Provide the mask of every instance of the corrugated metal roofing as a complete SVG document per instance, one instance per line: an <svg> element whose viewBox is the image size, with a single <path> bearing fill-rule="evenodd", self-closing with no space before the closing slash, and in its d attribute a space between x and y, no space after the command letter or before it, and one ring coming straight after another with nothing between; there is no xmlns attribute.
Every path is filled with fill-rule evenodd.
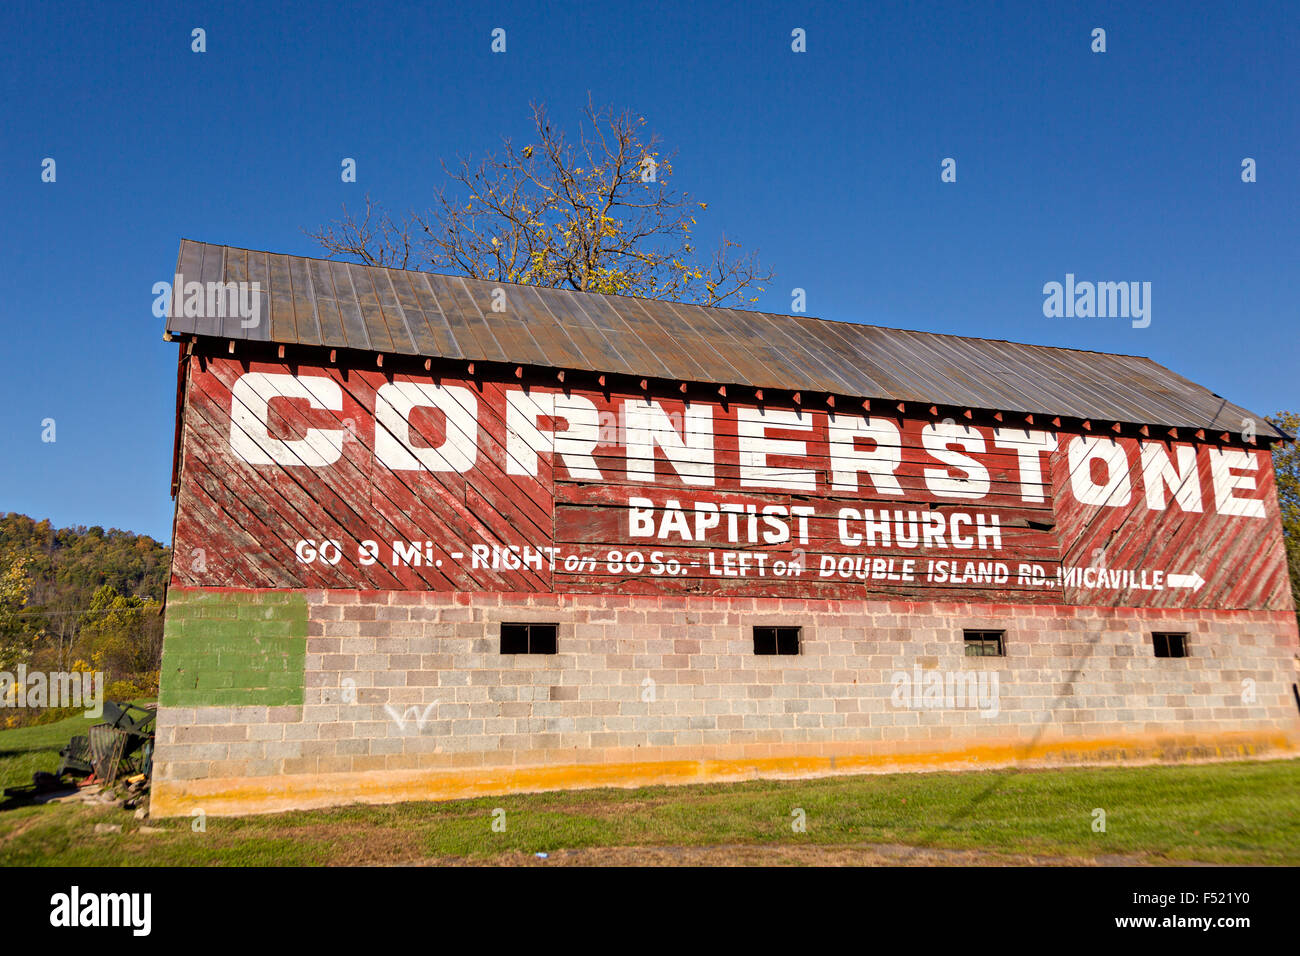
<svg viewBox="0 0 1300 956"><path fill-rule="evenodd" d="M594 371L676 380L839 394L866 398L1240 433L1250 419L1260 437L1284 436L1274 425L1146 358L886 328L843 322L495 282L263 252L182 240L176 271L190 282L260 282L263 315L257 325L244 329L239 317L185 317L178 290L167 333ZM503 288L505 311L494 311L495 292Z"/></svg>

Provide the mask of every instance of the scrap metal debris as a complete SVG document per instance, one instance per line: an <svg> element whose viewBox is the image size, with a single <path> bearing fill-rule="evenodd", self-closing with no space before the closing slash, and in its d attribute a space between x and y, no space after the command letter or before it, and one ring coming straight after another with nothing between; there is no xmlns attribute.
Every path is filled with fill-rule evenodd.
<svg viewBox="0 0 1300 956"><path fill-rule="evenodd" d="M156 704L140 705L107 701L104 705L104 722L91 727L86 735L75 735L60 752L61 761L56 772L36 771L31 785L6 788L3 795L16 802L80 802L115 805L141 813L149 790L153 758Z"/></svg>

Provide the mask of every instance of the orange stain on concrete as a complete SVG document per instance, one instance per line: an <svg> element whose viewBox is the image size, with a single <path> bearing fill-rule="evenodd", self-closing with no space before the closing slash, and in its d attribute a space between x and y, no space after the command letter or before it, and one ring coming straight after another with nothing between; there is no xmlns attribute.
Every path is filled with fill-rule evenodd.
<svg viewBox="0 0 1300 956"><path fill-rule="evenodd" d="M1288 757L1300 750L1300 739L1281 732L1235 732L1210 735L1166 735L1033 742L987 741L957 749L908 753L816 755L610 763L562 764L456 770L395 770L187 780L154 779L149 814L159 817L187 815L197 808L214 817L329 807L353 803L378 804L430 800L448 800L523 792L733 782L754 779L799 779L848 774L995 769L999 767L1055 768L1075 766L1137 765L1161 762L1197 762L1258 757Z"/></svg>

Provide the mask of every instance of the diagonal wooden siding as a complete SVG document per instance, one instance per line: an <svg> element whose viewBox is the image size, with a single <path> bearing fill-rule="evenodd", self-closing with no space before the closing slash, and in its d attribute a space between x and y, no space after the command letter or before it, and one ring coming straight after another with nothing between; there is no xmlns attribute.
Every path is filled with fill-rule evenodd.
<svg viewBox="0 0 1300 956"><path fill-rule="evenodd" d="M762 405L766 437L803 444L766 458L782 488L742 482L741 416L760 414L753 403L688 402L676 391L636 395L515 379L303 365L274 358L239 360L201 349L189 360L172 581L185 586L255 588L338 588L545 593L691 593L842 598L874 596L1054 604L1286 609L1290 603L1270 455L1238 445L1228 450L1255 463L1255 472L1212 465L1217 446L1057 431L1055 450L1038 456L1044 486L1029 484L1012 441L1030 434L988 421L960 426L950 451L966 451L987 474L988 489L956 498L938 493L936 482L975 473L940 461L920 438L933 419L896 413L872 415L875 424L897 430L897 492L855 471L856 487L835 487L830 432L864 415ZM466 470L394 469L377 459L378 442L394 433L375 416L380 390L397 382L440 386L473 421L474 461ZM337 431L324 448L335 461L314 466L303 449L282 463L250 464L233 452L231 439L250 439L260 394L236 386L249 373L268 373L337 386L341 408L314 408L305 400L268 398L266 426L271 439L302 440L312 429ZM538 417L538 428L556 431L557 452L510 440L508 396L523 400L536 404L567 395L591 403L600 418L600 434L591 448L562 447L569 411ZM1143 446L1193 454L1202 511L1187 511L1168 493L1164 511L1148 507L1141 458ZM637 453L628 414L652 401L672 423L677 439L710 450L705 463L673 465L662 449ZM1127 503L1082 504L1077 493L1110 480L1098 463L1069 465L1071 442L1099 443L1126 474ZM408 416L413 444L450 468L449 415L416 406ZM1262 516L1229 515L1217 507L1215 488L1226 478L1252 478L1256 486L1236 493ZM889 542L855 541L867 512L897 515ZM1201 575L1205 585L1144 589L1127 584L1153 574ZM338 542L337 561L300 560L301 542ZM997 532L958 549L956 529L996 521ZM739 511L734 535L725 516L713 527L695 514L731 508ZM416 561L393 561L394 542L419 548ZM1096 577L1098 569L1134 573L1119 584ZM664 536L635 534L634 516ZM362 542L376 541L379 560L367 561ZM499 557L475 566L476 545ZM1092 587L1066 572L1088 568ZM543 556L530 563L512 556L527 551ZM958 580L944 579L941 562L950 564ZM922 536L927 525L948 535Z"/></svg>

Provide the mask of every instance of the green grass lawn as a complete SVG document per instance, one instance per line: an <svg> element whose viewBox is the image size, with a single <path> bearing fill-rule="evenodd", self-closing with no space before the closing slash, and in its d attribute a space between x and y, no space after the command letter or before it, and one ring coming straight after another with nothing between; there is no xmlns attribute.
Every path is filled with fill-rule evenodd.
<svg viewBox="0 0 1300 956"><path fill-rule="evenodd" d="M165 832L145 835L128 811L71 804L21 807L0 813L0 865L297 865L374 863L531 861L533 853L627 847L800 848L802 862L819 862L809 851L878 844L982 853L982 862L1064 859L1085 861L1122 855L1124 862L1179 862L1300 864L1300 760L1122 768L878 775L622 790L573 791L380 806L361 806L240 818L207 818L205 832L194 832L189 818L144 822ZM65 725L0 732L0 771L10 780L13 760L34 761L42 769L69 733ZM96 822L122 823L122 834L93 835ZM792 809L804 810L807 832L794 833ZM1093 832L1095 808L1106 811L1106 832ZM505 830L495 833L492 825L496 808L505 810ZM720 848L714 862L729 861Z"/></svg>

